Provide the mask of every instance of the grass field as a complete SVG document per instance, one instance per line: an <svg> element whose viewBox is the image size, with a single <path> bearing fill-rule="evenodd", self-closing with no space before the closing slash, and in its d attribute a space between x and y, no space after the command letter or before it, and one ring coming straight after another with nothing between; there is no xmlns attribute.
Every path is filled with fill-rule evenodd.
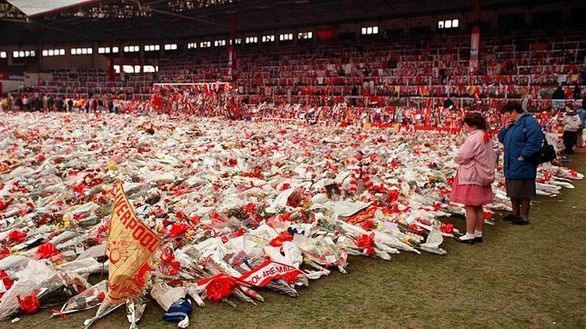
<svg viewBox="0 0 586 329"><path fill-rule="evenodd" d="M350 258L349 274L334 273L328 277L312 282L309 287L301 290L299 298L295 299L262 291L266 303L257 306L240 303L237 310L223 303L209 303L202 309L196 309L191 317L191 328L394 328L402 327L435 328L469 327L484 328L586 328L586 245L584 241L586 229L586 181L578 181L574 190L565 189L558 198L540 198L534 203L531 226L517 227L497 219L497 224L486 228L484 244L465 245L449 240L442 245L448 252L447 256L403 254L396 256L390 262L360 257ZM0 328L81 328L83 320L93 316L95 310L71 316L66 320L49 319L47 311L31 316L24 316L18 323L0 322ZM176 328L160 319L164 312L151 301L140 324L141 328ZM93 328L128 328L124 312L120 309L97 323ZM569 166L586 173L586 155L576 155ZM458 228L464 228L463 219L453 219Z"/></svg>

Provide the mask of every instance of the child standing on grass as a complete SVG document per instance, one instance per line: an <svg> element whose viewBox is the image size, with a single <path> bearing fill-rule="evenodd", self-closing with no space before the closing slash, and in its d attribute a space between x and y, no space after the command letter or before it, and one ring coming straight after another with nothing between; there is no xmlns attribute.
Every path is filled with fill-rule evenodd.
<svg viewBox="0 0 586 329"><path fill-rule="evenodd" d="M450 197L451 201L464 204L466 212L466 234L458 239L459 242L469 243L482 242L483 234L484 215L482 206L491 203L494 197L491 186L495 177L496 155L493 149L490 136L487 132L488 126L484 117L479 113L468 113L463 120L463 131L469 135L454 159L459 166L454 180Z"/></svg>

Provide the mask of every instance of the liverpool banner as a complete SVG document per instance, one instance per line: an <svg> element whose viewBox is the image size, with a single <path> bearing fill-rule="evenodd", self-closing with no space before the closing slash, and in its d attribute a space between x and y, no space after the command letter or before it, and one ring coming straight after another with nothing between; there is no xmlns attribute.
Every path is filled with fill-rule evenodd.
<svg viewBox="0 0 586 329"><path fill-rule="evenodd" d="M150 270L149 263L153 254L161 246L161 239L147 226L137 218L124 192L122 183L117 181L116 186L114 207L111 218L107 249L107 254L110 264L108 286L108 298L110 303L115 304L120 303L138 296L142 291L146 283L145 276Z"/></svg>

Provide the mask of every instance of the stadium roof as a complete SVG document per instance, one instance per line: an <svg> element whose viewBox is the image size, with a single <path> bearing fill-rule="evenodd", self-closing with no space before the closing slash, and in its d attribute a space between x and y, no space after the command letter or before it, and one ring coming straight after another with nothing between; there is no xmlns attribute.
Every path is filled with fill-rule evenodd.
<svg viewBox="0 0 586 329"><path fill-rule="evenodd" d="M22 12L29 17L33 17L39 15L50 13L55 13L64 10L71 9L77 7L82 4L87 3L98 2L94 0L7 0L7 2L11 4Z"/></svg>
<svg viewBox="0 0 586 329"><path fill-rule="evenodd" d="M391 19L433 15L441 19L448 15L473 13L475 0L246 0L108 0L86 1L60 0L8 0L28 16L23 15L4 0L0 1L0 44L47 44L153 40L196 39L205 37L216 38L225 37L230 34L232 18L235 18L237 32L242 35L278 30L324 27L336 28L342 24L383 21ZM483 10L535 5L556 2L544 0L480 0ZM566 5L583 6L583 0L565 0Z"/></svg>

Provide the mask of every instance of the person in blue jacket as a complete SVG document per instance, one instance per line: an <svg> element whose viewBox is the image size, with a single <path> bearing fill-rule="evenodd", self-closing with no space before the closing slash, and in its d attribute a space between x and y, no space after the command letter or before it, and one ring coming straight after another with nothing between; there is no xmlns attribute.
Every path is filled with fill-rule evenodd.
<svg viewBox="0 0 586 329"><path fill-rule="evenodd" d="M511 200L513 213L508 215L503 219L517 225L524 225L529 224L529 218L530 200L536 196L536 179L537 165L531 161L533 157L537 155L542 146L544 136L540 126L537 122L529 113L524 111L521 104L517 102L508 102L501 110L503 126L500 130L498 136L499 141L504 145L504 163L503 168L506 181L506 189L507 195Z"/></svg>

